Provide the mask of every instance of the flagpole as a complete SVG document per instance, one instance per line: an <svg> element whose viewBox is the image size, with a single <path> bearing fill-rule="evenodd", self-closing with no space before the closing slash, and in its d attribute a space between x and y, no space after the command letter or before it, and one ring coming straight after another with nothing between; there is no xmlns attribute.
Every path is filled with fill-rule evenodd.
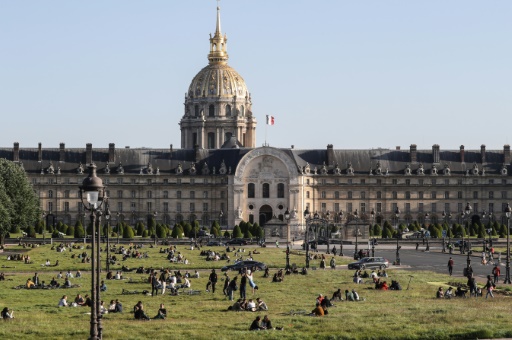
<svg viewBox="0 0 512 340"><path fill-rule="evenodd" d="M265 124L265 139L264 146L267 146L267 132L268 124Z"/></svg>

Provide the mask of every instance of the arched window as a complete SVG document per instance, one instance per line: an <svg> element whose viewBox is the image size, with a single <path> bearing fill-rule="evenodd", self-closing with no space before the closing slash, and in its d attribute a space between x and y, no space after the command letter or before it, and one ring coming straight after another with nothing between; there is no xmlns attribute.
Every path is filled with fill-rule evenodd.
<svg viewBox="0 0 512 340"><path fill-rule="evenodd" d="M265 198L269 198L270 196L270 185L268 183L264 183L262 186L262 197Z"/></svg>
<svg viewBox="0 0 512 340"><path fill-rule="evenodd" d="M200 113L198 104L197 106L196 104L194 107L195 116L198 117L199 117Z"/></svg>
<svg viewBox="0 0 512 340"><path fill-rule="evenodd" d="M248 186L248 198L255 198L255 184L253 183L249 183Z"/></svg>
<svg viewBox="0 0 512 340"><path fill-rule="evenodd" d="M213 104L209 106L209 117L214 117L215 115L215 108Z"/></svg>
<svg viewBox="0 0 512 340"><path fill-rule="evenodd" d="M49 190L48 193L48 198L53 198L53 190Z"/></svg>
<svg viewBox="0 0 512 340"><path fill-rule="evenodd" d="M241 116L244 116L245 114L245 109L243 105L241 105L240 110Z"/></svg>
<svg viewBox="0 0 512 340"><path fill-rule="evenodd" d="M286 197L284 195L284 189L285 187L283 183L278 183L277 188L277 196L278 198L282 198Z"/></svg>
<svg viewBox="0 0 512 340"><path fill-rule="evenodd" d="M231 107L228 103L228 105L226 105L226 111L225 109L226 116L231 116Z"/></svg>

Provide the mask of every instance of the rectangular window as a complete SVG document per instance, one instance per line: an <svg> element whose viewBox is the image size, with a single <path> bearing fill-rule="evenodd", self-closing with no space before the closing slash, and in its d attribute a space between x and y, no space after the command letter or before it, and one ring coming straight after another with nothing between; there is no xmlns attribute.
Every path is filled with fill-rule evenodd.
<svg viewBox="0 0 512 340"><path fill-rule="evenodd" d="M220 198L223 199L225 198L225 194L226 192L225 191L221 191L220 194Z"/></svg>
<svg viewBox="0 0 512 340"><path fill-rule="evenodd" d="M147 184L150 185L152 184L152 179L147 179Z"/></svg>
<svg viewBox="0 0 512 340"><path fill-rule="evenodd" d="M462 212L462 203L458 203L457 206L457 212L460 212L458 213Z"/></svg>
<svg viewBox="0 0 512 340"><path fill-rule="evenodd" d="M176 206L176 211L179 213L183 212L182 211L182 204L178 202Z"/></svg>
<svg viewBox="0 0 512 340"><path fill-rule="evenodd" d="M393 213L396 211L397 207L397 203L392 203L392 208L391 206Z"/></svg>
<svg viewBox="0 0 512 340"><path fill-rule="evenodd" d="M340 198L339 191L335 191L334 193L334 197L335 199L339 199Z"/></svg>
<svg viewBox="0 0 512 340"><path fill-rule="evenodd" d="M203 212L208 212L208 203L203 203Z"/></svg>
<svg viewBox="0 0 512 340"><path fill-rule="evenodd" d="M339 203L334 203L334 211L337 212L340 210L340 207Z"/></svg>
<svg viewBox="0 0 512 340"><path fill-rule="evenodd" d="M136 198L136 192L137 191L133 190L131 192L131 198Z"/></svg>
<svg viewBox="0 0 512 340"><path fill-rule="evenodd" d="M473 211L475 214L479 214L479 207L478 203L474 203L473 206Z"/></svg>
<svg viewBox="0 0 512 340"><path fill-rule="evenodd" d="M350 185L353 184L353 180L352 179L348 179L347 183Z"/></svg>
<svg viewBox="0 0 512 340"><path fill-rule="evenodd" d="M48 202L48 211L52 212L53 210L53 202Z"/></svg>
<svg viewBox="0 0 512 340"><path fill-rule="evenodd" d="M502 179L501 183L502 181L502 185L506 185L507 184L507 180L506 179Z"/></svg>
<svg viewBox="0 0 512 340"><path fill-rule="evenodd" d="M494 179L489 179L489 184L494 184Z"/></svg>
<svg viewBox="0 0 512 340"><path fill-rule="evenodd" d="M472 181L473 185L478 185L478 180L477 179L473 179Z"/></svg>
<svg viewBox="0 0 512 340"><path fill-rule="evenodd" d="M494 213L494 203L489 203L489 212Z"/></svg>
<svg viewBox="0 0 512 340"><path fill-rule="evenodd" d="M321 203L321 210L322 212L326 212L327 208L326 203Z"/></svg>
<svg viewBox="0 0 512 340"><path fill-rule="evenodd" d="M406 179L405 182L406 185L409 186L411 185L411 180L410 179Z"/></svg>
<svg viewBox="0 0 512 340"><path fill-rule="evenodd" d="M444 182L445 185L449 185L449 179L445 179Z"/></svg>
<svg viewBox="0 0 512 340"><path fill-rule="evenodd" d="M446 213L446 214L450 213L451 209L450 210L450 205L449 203L445 203L444 206L444 210Z"/></svg>
<svg viewBox="0 0 512 340"><path fill-rule="evenodd" d="M326 185L326 179L321 179L321 183L322 185Z"/></svg>
<svg viewBox="0 0 512 340"><path fill-rule="evenodd" d="M152 202L146 202L147 209L146 209L148 213L152 213Z"/></svg>
<svg viewBox="0 0 512 340"><path fill-rule="evenodd" d="M131 202L130 207L131 205L131 211L135 211L136 209L136 203L135 202Z"/></svg>
<svg viewBox="0 0 512 340"><path fill-rule="evenodd" d="M422 213L424 210L424 205L423 203L419 203L418 206L418 212Z"/></svg>
<svg viewBox="0 0 512 340"><path fill-rule="evenodd" d="M121 212L119 213L123 212L123 202L117 202L117 208L118 212Z"/></svg>
<svg viewBox="0 0 512 340"><path fill-rule="evenodd" d="M377 199L381 199L382 197L382 192L381 191L377 191L376 193L376 197Z"/></svg>
<svg viewBox="0 0 512 340"><path fill-rule="evenodd" d="M306 184L309 185L310 183L310 179L306 179Z"/></svg>
<svg viewBox="0 0 512 340"><path fill-rule="evenodd" d="M376 211L377 209L376 213L382 213L382 203L377 203L376 206Z"/></svg>
<svg viewBox="0 0 512 340"><path fill-rule="evenodd" d="M134 184L132 185L137 184L137 180L135 179L131 179L131 184Z"/></svg>
<svg viewBox="0 0 512 340"><path fill-rule="evenodd" d="M420 186L424 185L424 180L423 179L419 179L419 185L422 185Z"/></svg>
<svg viewBox="0 0 512 340"><path fill-rule="evenodd" d="M360 211L361 213L365 213L366 211L366 203L360 203Z"/></svg>
<svg viewBox="0 0 512 340"><path fill-rule="evenodd" d="M68 213L69 211L69 202L64 202L64 212Z"/></svg>
<svg viewBox="0 0 512 340"><path fill-rule="evenodd" d="M195 191L190 191L190 199L195 199Z"/></svg>
<svg viewBox="0 0 512 340"><path fill-rule="evenodd" d="M406 203L405 206L405 211L406 213L410 213L411 211L410 203Z"/></svg>
<svg viewBox="0 0 512 340"><path fill-rule="evenodd" d="M203 199L208 199L208 191L203 191Z"/></svg>
<svg viewBox="0 0 512 340"><path fill-rule="evenodd" d="M352 191L348 191L347 193L347 197L348 199L352 199L353 198L352 195Z"/></svg>
<svg viewBox="0 0 512 340"><path fill-rule="evenodd" d="M346 209L348 213L352 213L353 212L352 209L352 203L347 203L346 208Z"/></svg>
<svg viewBox="0 0 512 340"><path fill-rule="evenodd" d="M473 199L478 199L478 191L474 191L473 194Z"/></svg>
<svg viewBox="0 0 512 340"><path fill-rule="evenodd" d="M163 191L163 198L167 199L168 197L169 199L169 192L167 191Z"/></svg>
<svg viewBox="0 0 512 340"><path fill-rule="evenodd" d="M195 179L191 178L193 179L190 179L190 184L195 184Z"/></svg>
<svg viewBox="0 0 512 340"><path fill-rule="evenodd" d="M463 180L462 179L458 179L457 181L457 185L462 185L463 184Z"/></svg>
<svg viewBox="0 0 512 340"><path fill-rule="evenodd" d="M398 184L398 180L397 179L393 179L392 182L393 185L397 185Z"/></svg>
<svg viewBox="0 0 512 340"><path fill-rule="evenodd" d="M117 184L123 184L123 178L117 178Z"/></svg>
<svg viewBox="0 0 512 340"><path fill-rule="evenodd" d="M164 202L163 205L163 211L164 213L168 213L169 211L169 204L168 202Z"/></svg>
<svg viewBox="0 0 512 340"><path fill-rule="evenodd" d="M176 194L177 194L177 198L180 199L182 198L182 192L181 191L177 191Z"/></svg>
<svg viewBox="0 0 512 340"><path fill-rule="evenodd" d="M437 184L437 180L436 179L432 179L431 181L432 185L436 185Z"/></svg>
<svg viewBox="0 0 512 340"><path fill-rule="evenodd" d="M122 190L118 190L117 193L117 198L122 198L123 196L123 191Z"/></svg>
<svg viewBox="0 0 512 340"><path fill-rule="evenodd" d="M503 199L507 199L507 191L502 191L501 194L501 198Z"/></svg>
<svg viewBox="0 0 512 340"><path fill-rule="evenodd" d="M392 199L397 199L398 197L397 193L398 192L394 191L392 193Z"/></svg>
<svg viewBox="0 0 512 340"><path fill-rule="evenodd" d="M360 184L365 184L365 179L361 179L360 182Z"/></svg>
<svg viewBox="0 0 512 340"><path fill-rule="evenodd" d="M321 193L321 198L324 199L326 198L326 193L327 192L323 191Z"/></svg>
<svg viewBox="0 0 512 340"><path fill-rule="evenodd" d="M340 182L338 178L335 179L335 184L338 185L340 184Z"/></svg>
<svg viewBox="0 0 512 340"><path fill-rule="evenodd" d="M494 192L493 191L489 191L488 196L489 194L489 199L494 199Z"/></svg>
<svg viewBox="0 0 512 340"><path fill-rule="evenodd" d="M366 199L366 192L362 191L361 193L360 191L360 198L362 199Z"/></svg>
<svg viewBox="0 0 512 340"><path fill-rule="evenodd" d="M432 203L431 206L431 211L432 213L436 213L437 211L437 205L436 203Z"/></svg>
<svg viewBox="0 0 512 340"><path fill-rule="evenodd" d="M405 193L405 197L406 199L410 199L411 197L410 191L406 191Z"/></svg>
<svg viewBox="0 0 512 340"><path fill-rule="evenodd" d="M177 184L180 185L182 184L182 179L180 178L177 179Z"/></svg>
<svg viewBox="0 0 512 340"><path fill-rule="evenodd" d="M376 183L378 184L376 185L382 185L382 180L381 179L377 179Z"/></svg>
<svg viewBox="0 0 512 340"><path fill-rule="evenodd" d="M164 179L163 182L163 184L169 184L169 180L168 179Z"/></svg>
<svg viewBox="0 0 512 340"><path fill-rule="evenodd" d="M450 192L449 191L445 191L444 193L444 197L445 199L449 199L450 197Z"/></svg>
<svg viewBox="0 0 512 340"><path fill-rule="evenodd" d="M457 193L457 197L458 199L462 199L463 197L463 192L462 191L458 191Z"/></svg>
<svg viewBox="0 0 512 340"><path fill-rule="evenodd" d="M152 198L152 191L147 191L147 198L150 199Z"/></svg>
<svg viewBox="0 0 512 340"><path fill-rule="evenodd" d="M193 202L191 202L189 206L190 208L190 212L195 212L195 203Z"/></svg>
<svg viewBox="0 0 512 340"><path fill-rule="evenodd" d="M309 200L310 196L310 192L308 191L306 191L306 198L308 198Z"/></svg>
<svg viewBox="0 0 512 340"><path fill-rule="evenodd" d="M436 191L432 191L431 193L431 197L432 199L436 199L437 198L437 194Z"/></svg>

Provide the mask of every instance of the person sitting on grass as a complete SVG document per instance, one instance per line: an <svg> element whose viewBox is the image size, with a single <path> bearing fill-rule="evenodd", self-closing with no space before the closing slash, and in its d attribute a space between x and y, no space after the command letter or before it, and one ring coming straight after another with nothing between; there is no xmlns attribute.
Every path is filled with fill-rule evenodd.
<svg viewBox="0 0 512 340"><path fill-rule="evenodd" d="M75 297L74 303L79 306L83 306L85 305L85 301L83 297L79 294L77 294L76 299Z"/></svg>
<svg viewBox="0 0 512 340"><path fill-rule="evenodd" d="M256 307L256 303L252 300L254 299L249 299L249 301L248 301L246 306L246 310L249 311L255 312L257 310Z"/></svg>
<svg viewBox="0 0 512 340"><path fill-rule="evenodd" d="M2 271L2 273L0 273L0 281L4 281L5 279L5 275Z"/></svg>
<svg viewBox="0 0 512 340"><path fill-rule="evenodd" d="M256 301L256 306L258 310L262 311L266 311L268 310L268 306L267 305L264 301L259 298L257 298Z"/></svg>
<svg viewBox="0 0 512 340"><path fill-rule="evenodd" d="M243 301L242 299L238 299L233 305L228 307L228 310L233 311L241 311L243 310L241 306L242 301Z"/></svg>
<svg viewBox="0 0 512 340"><path fill-rule="evenodd" d="M313 309L311 313L308 315L313 316L318 316L318 317L326 315L324 310L321 306L317 301L315 309Z"/></svg>
<svg viewBox="0 0 512 340"><path fill-rule="evenodd" d="M58 307L67 307L68 305L67 300L67 296L65 295L59 300Z"/></svg>
<svg viewBox="0 0 512 340"><path fill-rule="evenodd" d="M447 291L445 293L445 298L449 299L453 297L454 295L453 287L449 287Z"/></svg>
<svg viewBox="0 0 512 340"><path fill-rule="evenodd" d="M444 296L443 288L441 287L439 287L438 291L436 293L436 298L443 298Z"/></svg>
<svg viewBox="0 0 512 340"><path fill-rule="evenodd" d="M268 330L273 329L271 321L266 314L261 322L261 325L260 325L262 329L264 329Z"/></svg>
<svg viewBox="0 0 512 340"><path fill-rule="evenodd" d="M56 280L54 276L50 282L50 287L55 288L61 287L60 286L60 285Z"/></svg>
<svg viewBox="0 0 512 340"><path fill-rule="evenodd" d="M69 278L66 278L63 286L65 288L71 288L72 286L71 282L70 282Z"/></svg>
<svg viewBox="0 0 512 340"><path fill-rule="evenodd" d="M356 301L360 301L360 299L359 295L355 289L352 289L352 294L355 302Z"/></svg>
<svg viewBox="0 0 512 340"><path fill-rule="evenodd" d="M33 281L29 278L28 280L27 278L26 287L28 289L35 288L35 285Z"/></svg>
<svg viewBox="0 0 512 340"><path fill-rule="evenodd" d="M104 300L100 301L100 313L101 315L106 314L108 314L109 310L104 306L104 301L102 301Z"/></svg>
<svg viewBox="0 0 512 340"><path fill-rule="evenodd" d="M261 317L259 316L257 316L250 326L249 330L253 331L258 330L260 330L265 329L260 326Z"/></svg>
<svg viewBox="0 0 512 340"><path fill-rule="evenodd" d="M8 309L8 307L6 307L2 310L1 314L1 318L4 320L14 319L13 311Z"/></svg>
<svg viewBox="0 0 512 340"><path fill-rule="evenodd" d="M338 290L333 293L331 300L333 300L337 299L341 301L343 301L341 289L339 287Z"/></svg>
<svg viewBox="0 0 512 340"><path fill-rule="evenodd" d="M114 313L116 308L116 304L114 300L111 300L109 305L108 310L110 313Z"/></svg>
<svg viewBox="0 0 512 340"><path fill-rule="evenodd" d="M135 319L140 320L150 320L150 319L145 312L144 309L142 302L143 301L139 301L134 307L134 315Z"/></svg>
<svg viewBox="0 0 512 340"><path fill-rule="evenodd" d="M165 319L167 315L167 312L165 307L163 303L159 305L161 306L160 307L157 314L154 318L155 319Z"/></svg>

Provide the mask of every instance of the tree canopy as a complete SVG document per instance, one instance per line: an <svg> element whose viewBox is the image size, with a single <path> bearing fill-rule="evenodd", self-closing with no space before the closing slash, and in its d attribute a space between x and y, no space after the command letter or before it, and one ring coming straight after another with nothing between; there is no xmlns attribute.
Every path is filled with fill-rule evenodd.
<svg viewBox="0 0 512 340"><path fill-rule="evenodd" d="M13 162L4 159L0 159L0 236L2 236L11 229L19 227L23 228L34 225L40 219L40 212L39 201L34 191L27 178L23 168Z"/></svg>

